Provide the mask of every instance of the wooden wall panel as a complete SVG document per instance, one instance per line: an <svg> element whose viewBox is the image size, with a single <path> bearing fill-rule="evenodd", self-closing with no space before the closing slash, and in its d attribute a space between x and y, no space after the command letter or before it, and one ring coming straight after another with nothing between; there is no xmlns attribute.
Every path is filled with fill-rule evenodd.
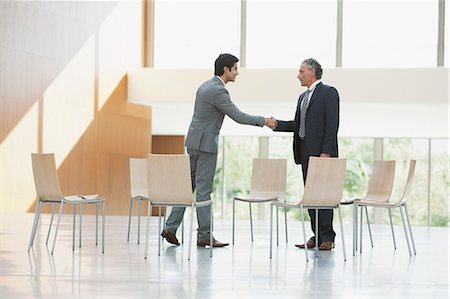
<svg viewBox="0 0 450 299"><path fill-rule="evenodd" d="M58 172L62 192L67 195L76 194L99 194L107 199L106 214L111 215L128 215L129 208L130 188L129 157L145 157L150 152L151 136L151 108L127 102L126 98L127 92L127 80L124 76L101 110L97 112L93 121L59 167ZM95 214L95 206L86 205L83 209L85 214ZM50 207L45 207L42 212L51 212ZM66 208L65 213L71 213L72 209ZM29 212L34 210L35 204L29 208Z"/></svg>
<svg viewBox="0 0 450 299"><path fill-rule="evenodd" d="M181 135L176 135L172 136L166 135L152 135L152 153L157 154L181 154L185 153L185 148L184 143L185 137Z"/></svg>

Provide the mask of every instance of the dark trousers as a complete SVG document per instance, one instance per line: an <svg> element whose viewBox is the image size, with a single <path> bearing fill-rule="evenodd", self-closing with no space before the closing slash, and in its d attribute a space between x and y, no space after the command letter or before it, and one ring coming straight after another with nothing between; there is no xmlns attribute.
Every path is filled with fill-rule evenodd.
<svg viewBox="0 0 450 299"><path fill-rule="evenodd" d="M336 234L333 229L333 209L322 209L324 210L319 210L318 215L319 226L318 229L318 245L325 241L330 241L334 242L335 236ZM307 145L304 141L300 141L301 153L301 162L303 175L304 185L306 181L308 167L309 157L311 156L308 151ZM314 234L316 225L315 220L315 209L308 209L308 212L311 219L311 228Z"/></svg>

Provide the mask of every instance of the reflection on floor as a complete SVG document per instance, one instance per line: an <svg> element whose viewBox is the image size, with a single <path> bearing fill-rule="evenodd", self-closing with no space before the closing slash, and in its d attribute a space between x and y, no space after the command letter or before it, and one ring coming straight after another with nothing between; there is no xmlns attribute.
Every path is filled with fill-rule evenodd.
<svg viewBox="0 0 450 299"><path fill-rule="evenodd" d="M255 242L251 243L248 221L237 221L236 245L214 250L214 257L210 258L208 249L193 247L191 262L187 260L188 236L186 232L184 245L176 247L164 242L161 257L157 256L158 228L156 218L152 218L148 261L144 259L145 221L142 221L141 244L136 244L136 226L133 227L130 243L126 242L128 217L107 216L105 254L101 255L101 246L95 247L95 216L85 216L83 227L83 247L78 249L78 229L76 239L76 249L72 254L72 219L70 215L63 216L54 256L50 255L49 247L44 246L50 215L42 215L33 249L27 254L27 246L33 214L1 215L0 247L0 298L210 298L427 298L448 298L448 264L448 228L413 227L418 255L410 259L401 226L396 227L397 250L393 249L389 226L373 225L374 248L370 248L369 239L365 235L363 253L352 256L351 223L345 225L348 260L343 262L342 247L337 228L336 249L331 252L320 252L316 260L313 251L309 251L310 261L306 263L303 250L295 248L294 244L302 242L301 224L292 220L289 224L289 244L285 243L283 226L280 226L280 245L274 248L274 258L269 260L269 244L268 221L254 222ZM221 241L231 241L231 222L216 220L215 225L215 237ZM193 244L197 240L194 233ZM180 230L177 236L181 240Z"/></svg>

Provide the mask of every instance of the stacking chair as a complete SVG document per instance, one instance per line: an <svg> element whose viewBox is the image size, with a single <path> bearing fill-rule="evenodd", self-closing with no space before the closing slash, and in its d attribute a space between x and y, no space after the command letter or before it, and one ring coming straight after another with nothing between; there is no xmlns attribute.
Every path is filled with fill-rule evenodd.
<svg viewBox="0 0 450 299"><path fill-rule="evenodd" d="M96 204L96 245L98 245L98 204L102 203L102 253L104 253L104 239L105 217L104 213L105 207L105 199L96 195L86 195L64 196L61 191L58 178L54 154L32 154L32 162L34 178L37 195L37 201L35 215L29 242L28 252L33 245L40 216L42 204L52 204L52 215L47 235L46 244L47 246L55 212L56 204L60 204L58 219L51 254L54 252L61 216L64 204L73 205L73 226L72 249L75 250L75 229L76 205L80 205L79 232L79 247L81 247L82 227L82 208L84 204Z"/></svg>
<svg viewBox="0 0 450 299"><path fill-rule="evenodd" d="M158 233L161 232L161 207L192 207L191 213L189 241L189 247L188 260L190 260L191 253L193 222L195 208L201 207L210 206L210 226L211 230L210 235L210 255L212 258L213 240L212 236L213 222L212 200L197 202L194 199L192 191L189 155L158 155L150 154L147 159L148 165L148 207L145 252L145 259L147 259L149 231L151 211L152 206L159 207L159 220ZM161 249L161 238L158 237L158 256L160 255Z"/></svg>
<svg viewBox="0 0 450 299"><path fill-rule="evenodd" d="M251 203L266 203L286 197L286 177L287 163L286 159L253 159L251 186L250 192L248 196L236 196L233 201L232 222L232 243L234 246L235 238L235 201L248 202L249 206L251 241L254 242L253 234L252 211ZM288 242L287 219L287 211L285 208L285 223L286 243ZM277 211L277 246L279 243L278 214L278 208Z"/></svg>
<svg viewBox="0 0 450 299"><path fill-rule="evenodd" d="M366 195L364 198L357 198L341 203L342 204L354 203L359 201L382 202L387 202L391 196L393 187L395 172L395 160L379 160L374 162L371 177ZM353 216L353 256L357 250L358 236L358 212L357 205L354 205ZM373 241L367 208L367 206L364 206L370 239L372 248L373 246ZM394 248L396 248L395 238L393 229L391 213L389 209L389 214L392 234L394 242ZM361 224L363 215L362 208L361 210ZM362 246L358 249L362 252Z"/></svg>
<svg viewBox="0 0 450 299"><path fill-rule="evenodd" d="M411 245L412 243L414 255L416 255L416 250L414 240L410 223L409 215L407 209L407 201L411 190L414 177L415 168L416 160L411 160L409 165L409 169L404 191L402 196L398 201L393 203L388 201L390 196L386 199L378 198L355 200L354 204L361 209L360 238L360 252L362 245L362 229L363 225L362 212L362 208L372 207L377 208L387 208L389 213L392 235L395 249L396 247L395 237L392 222L391 209L395 208L399 208L403 226L406 240L410 256L412 256ZM409 231L409 237L406 226L402 208L404 209L408 225ZM411 239L411 244L409 239Z"/></svg>
<svg viewBox="0 0 450 299"><path fill-rule="evenodd" d="M318 217L318 210L323 209L332 209L337 208L339 212L339 218L342 240L344 260L346 262L346 256L344 236L340 204L344 187L344 183L346 167L346 159L334 158L326 158L310 157L306 182L303 197L299 203L288 203L277 201L271 202L270 225L270 258L272 258L273 210L273 206L278 206L288 208L301 208L301 213L304 244L307 244L304 219L304 208L315 210L315 216L316 230L315 234L317 237L319 224ZM318 239L316 236L315 240L315 256L318 257ZM306 260L308 263L308 257L307 248L305 248L305 254Z"/></svg>
<svg viewBox="0 0 450 299"><path fill-rule="evenodd" d="M131 221L132 217L133 202L137 200L138 206L138 212L137 217L138 221L137 244L140 244L140 236L141 218L141 201L148 201L147 180L147 158L129 158L130 170L130 189L131 193L130 202L130 207L128 225L127 242L129 242L130 236ZM182 243L184 243L184 219L182 225ZM163 223L165 223L166 217L166 211L164 211L164 218Z"/></svg>
<svg viewBox="0 0 450 299"><path fill-rule="evenodd" d="M147 161L145 158L141 159L137 158L129 158L130 172L130 188L131 192L130 203L130 209L129 214L128 227L127 242L129 242L130 236L130 231L132 215L133 201L137 201L138 207L138 212L137 217L138 221L137 244L141 243L140 242L140 231L141 205L141 201L148 201L147 193L148 195L147 186Z"/></svg>

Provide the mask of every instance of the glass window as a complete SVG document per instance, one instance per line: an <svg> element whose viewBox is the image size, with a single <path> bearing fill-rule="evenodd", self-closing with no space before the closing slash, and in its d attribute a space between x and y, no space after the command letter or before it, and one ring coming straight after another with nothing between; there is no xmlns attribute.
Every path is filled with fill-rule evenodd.
<svg viewBox="0 0 450 299"><path fill-rule="evenodd" d="M373 159L374 153L374 138L339 138L339 157L347 159L345 183L343 195L343 199L363 198L367 192L369 180L372 172ZM348 206L342 206L342 214L345 222L352 223L353 219L353 209Z"/></svg>
<svg viewBox="0 0 450 299"><path fill-rule="evenodd" d="M396 160L396 167L394 183L394 188L392 193L391 202L395 202L399 200L403 194L408 172L410 159L417 159L412 189L407 203L408 211L412 224L417 225L427 225L427 208L428 186L428 139L386 138L384 141L384 160ZM400 212L395 210L392 214L395 223L400 224L401 222ZM385 217L385 223L389 223L388 217Z"/></svg>
<svg viewBox="0 0 450 299"><path fill-rule="evenodd" d="M335 67L336 45L337 1L247 1L247 67L252 68L297 68L304 59L310 57L316 58L324 67Z"/></svg>
<svg viewBox="0 0 450 299"><path fill-rule="evenodd" d="M286 181L287 201L293 203L301 201L304 191L304 185L301 165L295 164L294 160L292 147L293 143L293 136L284 136L280 137L269 137L269 158L276 159L287 159L287 176ZM288 216L297 220L301 219L300 209L288 209ZM264 215L270 215L270 207L268 204ZM309 214L305 212L306 219L309 219Z"/></svg>
<svg viewBox="0 0 450 299"><path fill-rule="evenodd" d="M431 144L431 176L430 180L431 186L430 185L431 195L431 226L448 226L449 221L448 208L448 200L450 184L449 177L449 139L434 139Z"/></svg>
<svg viewBox="0 0 450 299"><path fill-rule="evenodd" d="M343 20L343 67L435 67L437 59L437 43L438 1L344 1Z"/></svg>
<svg viewBox="0 0 450 299"><path fill-rule="evenodd" d="M224 219L231 219L232 215L232 201L235 195L242 194L248 194L250 190L253 158L258 158L259 152L259 137L230 137L226 136L224 140L225 151L224 155L225 163L225 167L224 172L225 182L224 182L226 194L224 210ZM248 206L238 202L236 205L236 219L249 219Z"/></svg>
<svg viewBox="0 0 450 299"><path fill-rule="evenodd" d="M444 45L444 50L445 48L444 55L444 65L445 67L449 67L449 49L449 45L450 39L449 41L450 31L450 3L448 0L445 4L445 18Z"/></svg>
<svg viewBox="0 0 450 299"><path fill-rule="evenodd" d="M239 56L240 32L240 1L155 1L155 59L154 64L155 68L213 68L215 60L220 53L229 53Z"/></svg>

